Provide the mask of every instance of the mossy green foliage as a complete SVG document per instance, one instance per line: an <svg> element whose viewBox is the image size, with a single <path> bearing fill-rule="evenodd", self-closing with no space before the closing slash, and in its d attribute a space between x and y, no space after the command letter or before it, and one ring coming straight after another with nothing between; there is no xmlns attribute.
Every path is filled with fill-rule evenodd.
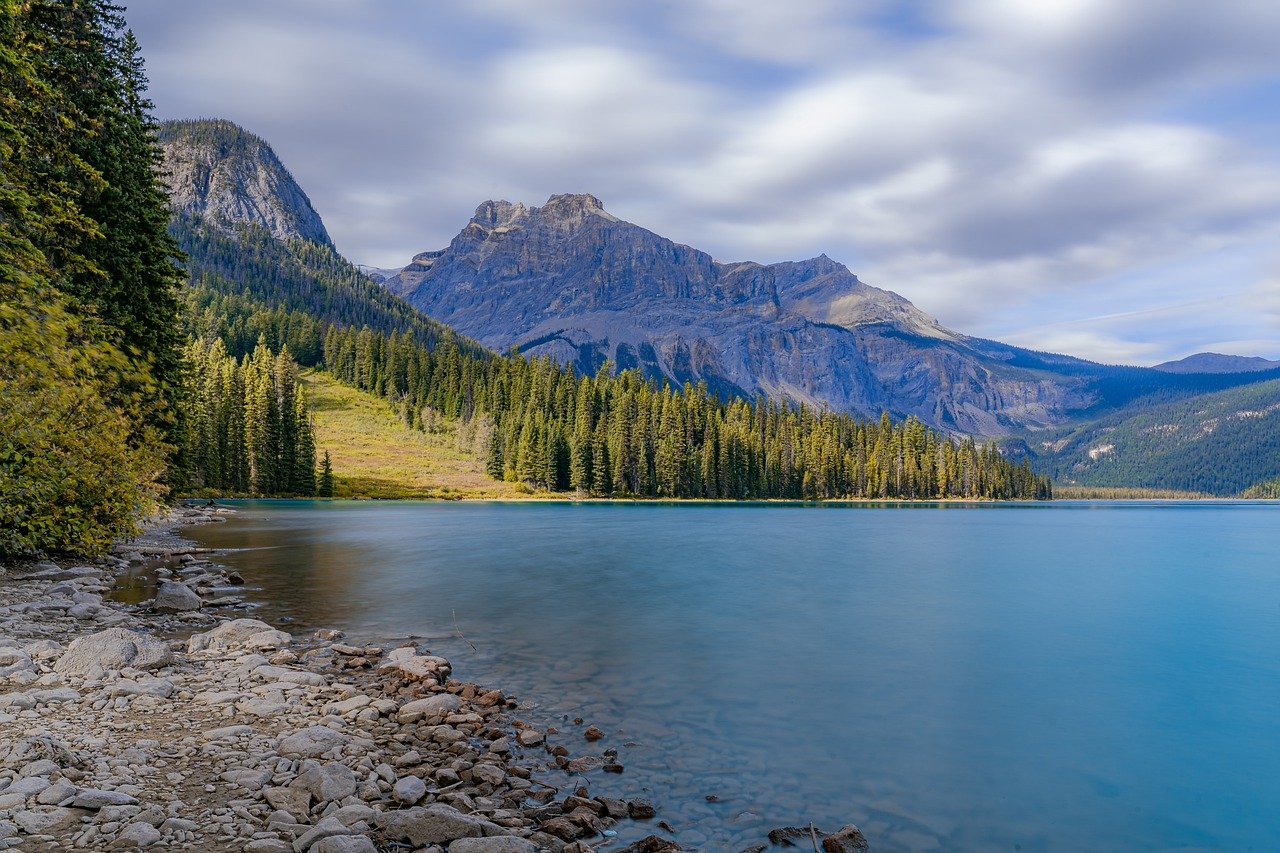
<svg viewBox="0 0 1280 853"><path fill-rule="evenodd" d="M0 437L0 556L49 552L93 553L102 550L113 537L127 532L156 497L165 464L163 439L177 435L181 360L177 346L174 247L164 231L164 197L153 169L158 157L136 48L115 7L103 2L0 0Z"/></svg>

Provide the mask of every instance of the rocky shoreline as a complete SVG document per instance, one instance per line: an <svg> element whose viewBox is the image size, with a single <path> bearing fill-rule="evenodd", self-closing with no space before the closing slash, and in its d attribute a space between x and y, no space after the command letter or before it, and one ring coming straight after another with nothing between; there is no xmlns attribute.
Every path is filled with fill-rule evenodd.
<svg viewBox="0 0 1280 853"><path fill-rule="evenodd" d="M5 568L0 580L0 848L106 850L147 848L256 853L366 853L395 850L464 853L585 852L610 841L617 821L655 816L648 801L593 798L584 787L561 791L535 780L526 753L546 755L545 734L513 718L514 701L495 690L452 680L450 662L412 646L391 649L343 644L338 630L299 639L255 619L221 619L204 608L201 593L237 580L172 533L178 525L221 520L217 509L179 509L103 559L74 565L45 562ZM107 600L118 573L146 558L168 561L156 600L134 607ZM654 835L625 849L641 851L679 850L678 845Z"/></svg>
<svg viewBox="0 0 1280 853"><path fill-rule="evenodd" d="M182 525L223 521L228 509L179 508L156 520L142 537L117 544L105 558L75 564L46 562L0 567L0 849L47 850L174 849L236 853L534 853L583 853L604 847L630 853L665 853L683 848L657 833L616 849L618 822L656 819L651 802L591 796L581 772L622 769L611 750L572 757L564 744L578 738L588 750L601 733L577 719L573 733L540 730L514 717L516 702L500 690L456 681L449 661L409 643L397 648L347 643L333 628L299 638L258 620L214 615L222 606L238 601L224 590L244 581L174 532ZM851 826L831 835L790 827L769 833L772 844L813 846L834 853L868 849L862 834ZM108 598L121 574L153 560L159 581L156 595L135 606ZM547 766L568 771L558 788L535 776Z"/></svg>

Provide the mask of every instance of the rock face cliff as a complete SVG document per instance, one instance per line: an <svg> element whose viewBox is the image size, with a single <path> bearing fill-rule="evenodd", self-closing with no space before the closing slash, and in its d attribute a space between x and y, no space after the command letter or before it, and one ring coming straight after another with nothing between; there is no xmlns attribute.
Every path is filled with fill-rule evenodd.
<svg viewBox="0 0 1280 853"><path fill-rule="evenodd" d="M1093 403L1086 361L1031 353L952 332L897 294L862 283L850 270L824 255L807 260L766 265L751 262L725 263L609 214L595 196L554 195L541 207L487 200L445 250L422 253L384 284L418 309L499 351L515 346L525 353L547 354L584 372L595 372L605 360L679 383L703 381L720 393L773 395L876 417L885 409L897 415L913 414L939 428L988 436L1062 422L1070 412Z"/></svg>
<svg viewBox="0 0 1280 853"><path fill-rule="evenodd" d="M265 141L227 120L168 121L161 125L159 136L164 155L171 206L177 214L199 216L207 223L217 225L252 224L264 227L278 240L300 239L332 247L332 242L320 218L307 196Z"/></svg>

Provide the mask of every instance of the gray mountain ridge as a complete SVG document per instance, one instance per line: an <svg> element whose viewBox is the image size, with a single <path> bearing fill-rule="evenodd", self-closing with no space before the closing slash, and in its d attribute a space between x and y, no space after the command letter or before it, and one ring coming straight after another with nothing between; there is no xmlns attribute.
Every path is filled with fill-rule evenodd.
<svg viewBox="0 0 1280 853"><path fill-rule="evenodd" d="M1233 373L1266 371L1280 368L1280 362L1259 357L1228 355L1210 352L1201 352L1178 360L1165 362L1155 365L1152 369L1173 373Z"/></svg>
<svg viewBox="0 0 1280 853"><path fill-rule="evenodd" d="M705 381L712 390L727 394L764 394L874 417L885 410L954 431L988 436L1056 424L1097 401L1088 383L1089 362L1062 356L1043 356L948 330L900 295L862 283L848 268L826 256L773 264L716 262L711 256L614 217L590 194L553 195L542 208L504 201L485 201L446 249L422 253L383 284L427 314L501 352L513 346L530 355L546 355L591 374L607 360L620 368L638 367L649 376L679 383Z"/></svg>
<svg viewBox="0 0 1280 853"><path fill-rule="evenodd" d="M949 331L898 294L868 285L828 256L777 264L725 263L609 214L593 195L555 195L542 207L486 201L446 249L418 254L403 270L361 268L366 276L408 299L417 309L500 352L513 346L530 355L548 355L583 372L596 372L607 359L622 368L638 368L654 381L704 382L720 396L762 394L872 417L913 415L949 432L994 437L1086 420L1153 396L1169 399L1271 378L1271 370L1248 373L1173 372L1102 365L1067 356L1034 352ZM160 129L174 213L232 233L243 223L261 227L282 241L307 240L337 254L311 202L265 141L225 120L166 121Z"/></svg>
<svg viewBox="0 0 1280 853"><path fill-rule="evenodd" d="M201 217L207 223L224 226L247 223L263 226L279 241L301 239L333 248L332 240L307 196L266 141L226 120L204 119L163 122L158 135L164 157L171 207L176 213Z"/></svg>

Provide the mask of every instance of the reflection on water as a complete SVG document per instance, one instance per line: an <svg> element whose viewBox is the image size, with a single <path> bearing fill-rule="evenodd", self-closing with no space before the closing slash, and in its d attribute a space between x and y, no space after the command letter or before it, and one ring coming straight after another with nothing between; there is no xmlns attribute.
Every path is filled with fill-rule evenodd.
<svg viewBox="0 0 1280 853"><path fill-rule="evenodd" d="M223 559L243 573L265 619L288 619L301 628L339 626L367 639L418 636L454 661L457 676L504 687L549 716L585 717L610 735L599 747L619 747L624 775L591 774L592 792L632 794L645 787L687 845L737 850L783 824L860 825L879 850L1238 849L1280 849L1274 815L1280 807L1280 603L1280 508L1275 505L1031 505L887 508L765 505L321 503L255 502L227 524L191 529L202 545L242 548Z"/></svg>

